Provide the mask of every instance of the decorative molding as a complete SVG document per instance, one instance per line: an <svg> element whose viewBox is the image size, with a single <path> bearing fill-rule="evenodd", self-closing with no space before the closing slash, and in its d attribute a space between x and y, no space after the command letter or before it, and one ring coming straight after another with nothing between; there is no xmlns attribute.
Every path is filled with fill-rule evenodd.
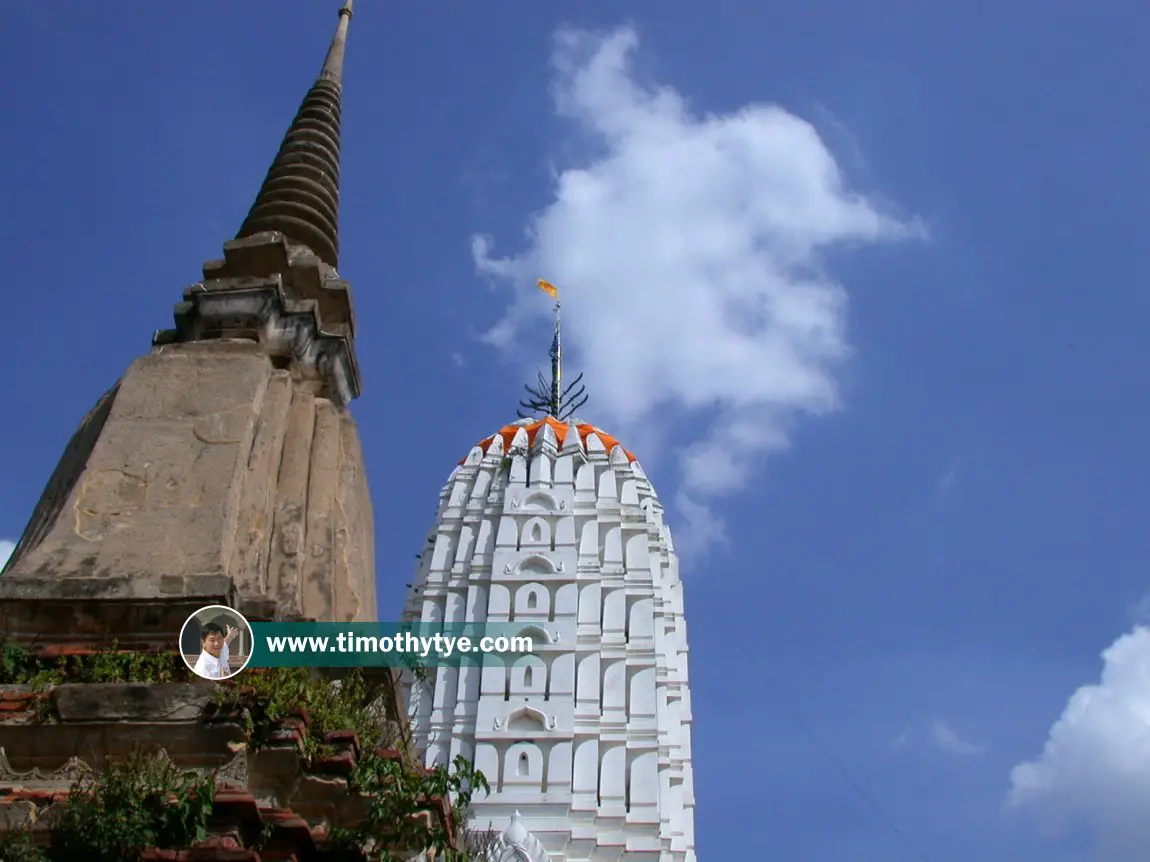
<svg viewBox="0 0 1150 862"><path fill-rule="evenodd" d="M269 355L293 360L303 377L322 380L331 398L343 406L360 395L360 374L354 348L354 322L347 283L313 255L290 245L280 232L272 231L225 243L225 260L206 263L204 280L189 287L174 310L174 328L155 332L152 344L160 351L167 345L241 337L259 343ZM264 265L254 269L257 260Z"/></svg>
<svg viewBox="0 0 1150 862"><path fill-rule="evenodd" d="M249 764L247 753L246 744L241 744L236 747L234 756L216 770L215 775L217 782L234 783L246 787L249 779Z"/></svg>
<svg viewBox="0 0 1150 862"><path fill-rule="evenodd" d="M94 770L84 761L77 757L71 757L59 768L50 772L45 772L37 768L24 772L18 772L11 765L4 748L0 746L0 782L7 783L29 783L33 782L58 784L70 786L81 778L94 774Z"/></svg>
<svg viewBox="0 0 1150 862"><path fill-rule="evenodd" d="M522 704L511 709L509 713L494 720L495 730L509 730L510 723L513 719L521 717L529 717L538 722L543 729L550 730L555 729L556 718L548 715L541 710L529 704Z"/></svg>
<svg viewBox="0 0 1150 862"><path fill-rule="evenodd" d="M518 631L519 636L530 631L536 631L542 634L545 640L549 644L557 644L560 640L560 634L547 628L547 627L540 623L529 621L523 621L522 626Z"/></svg>
<svg viewBox="0 0 1150 862"><path fill-rule="evenodd" d="M550 857L541 841L525 827L521 813L516 810L507 829L498 836L494 862L549 862Z"/></svg>
<svg viewBox="0 0 1150 862"><path fill-rule="evenodd" d="M520 573L524 565L534 562L542 563L548 571L542 572L538 574L552 574L564 572L564 565L562 561L556 561L545 555L541 552L536 552L528 551L528 555L515 562L508 562L504 568L504 574L515 574Z"/></svg>

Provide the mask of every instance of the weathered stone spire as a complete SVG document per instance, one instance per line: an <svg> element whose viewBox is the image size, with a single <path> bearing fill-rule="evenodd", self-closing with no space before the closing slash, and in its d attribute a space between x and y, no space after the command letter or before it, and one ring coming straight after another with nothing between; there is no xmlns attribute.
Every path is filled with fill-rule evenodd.
<svg viewBox="0 0 1150 862"><path fill-rule="evenodd" d="M154 334L155 346L240 339L258 342L261 350L314 389L316 394L342 406L360 395L361 380L354 346L355 320L350 287L337 273L341 97L342 75L352 0L347 0L339 12L339 22L322 67L294 119L265 178L256 199L236 238L224 244L224 258L205 263L202 281L188 288L175 310L175 327Z"/></svg>
<svg viewBox="0 0 1150 862"><path fill-rule="evenodd" d="M0 566L0 640L20 646L59 668L67 683L31 694L26 686L0 685L0 842L18 829L43 845L56 825L49 809L31 797L51 800L108 760L121 762L135 751L213 779L228 792L216 795L209 838L190 854L218 859L211 847L245 845L225 857L268 860L270 850L252 848L248 835L265 837L282 858L330 858L320 834L355 825L355 798L285 749L246 745L250 734L191 672L171 676L161 661L178 658L184 621L207 606L227 605L253 621L302 619L353 622L376 620L373 514L360 439L348 402L360 394L351 288L336 272L341 68L351 7L347 2L321 72L296 117L239 237L223 243L223 259L209 261L175 307L173 327L154 334L151 350L136 359L84 417L56 466L7 565ZM72 656L84 656L121 673L92 685ZM390 722L403 713L391 696L378 701ZM383 667L376 678L386 695L391 671ZM132 271L134 248L122 252L125 271ZM143 667L159 675L125 676L127 669ZM291 62L271 51L263 62Z"/></svg>
<svg viewBox="0 0 1150 862"><path fill-rule="evenodd" d="M372 508L357 427L346 405L360 394L351 288L335 271L341 74L351 3L346 3L322 69L280 149L240 237L224 242L223 259L205 262L202 279L186 288L174 309L174 327L154 333L151 351L137 359L83 421L68 445L0 579L0 632L41 648L71 648L114 637L122 648L168 644L192 610L217 603L237 608L251 620L284 618L350 621L376 618Z"/></svg>
<svg viewBox="0 0 1150 862"><path fill-rule="evenodd" d="M339 22L320 73L304 99L265 178L255 201L236 238L240 239L269 231L278 231L291 241L306 246L328 265L337 268L339 245L338 228L342 75L347 35L353 0L348 0L339 11Z"/></svg>

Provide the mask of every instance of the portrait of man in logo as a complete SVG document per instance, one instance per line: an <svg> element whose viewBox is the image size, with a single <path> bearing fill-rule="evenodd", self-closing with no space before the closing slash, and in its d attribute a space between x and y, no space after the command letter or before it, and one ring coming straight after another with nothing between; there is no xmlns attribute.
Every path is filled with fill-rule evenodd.
<svg viewBox="0 0 1150 862"><path fill-rule="evenodd" d="M180 635L180 649L186 663L193 672L204 679L221 680L234 675L244 668L250 659L252 646L252 634L250 626L244 617L233 609L222 606L211 606L197 610L185 623Z"/></svg>

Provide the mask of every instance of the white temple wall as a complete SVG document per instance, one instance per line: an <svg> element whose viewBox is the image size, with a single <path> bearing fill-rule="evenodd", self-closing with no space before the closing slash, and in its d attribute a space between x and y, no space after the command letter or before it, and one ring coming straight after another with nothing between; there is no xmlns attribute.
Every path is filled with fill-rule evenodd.
<svg viewBox="0 0 1150 862"><path fill-rule="evenodd" d="M422 621L510 623L535 640L536 653L510 662L490 661L483 668L437 669L429 691L410 690L416 739L426 741L429 764L464 752L489 779L493 793L473 801L474 828L529 830L521 849L534 862L604 862L694 862L686 639L677 566L661 506L641 469L616 447L609 454L597 434L568 429L561 448L551 427L542 426L528 452L528 433L520 428L506 458L502 438L496 437L485 452L477 447L451 477L440 496L437 523L419 563L406 614Z"/></svg>

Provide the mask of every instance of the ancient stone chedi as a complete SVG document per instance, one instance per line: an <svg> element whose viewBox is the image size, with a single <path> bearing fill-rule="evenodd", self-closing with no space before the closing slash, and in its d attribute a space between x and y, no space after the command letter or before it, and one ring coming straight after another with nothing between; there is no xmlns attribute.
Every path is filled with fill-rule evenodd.
<svg viewBox="0 0 1150 862"><path fill-rule="evenodd" d="M137 360L93 409L70 442L0 580L0 841L0 858L26 841L52 849L53 860L119 859L158 862L362 859L331 840L337 829L356 829L355 846L382 845L408 857L455 829L442 797L426 792L379 826L368 801L391 791L351 778L361 764L374 776L386 766L409 778L407 752L398 752L398 688L389 669L364 671L356 685L327 686L322 679L247 671L234 682L209 683L192 676L178 653L178 632L193 610L222 604L253 620L371 621L376 615L373 520L357 430L346 405L360 393L350 286L338 275L339 133L344 51L352 8L347 0L319 76L309 88L241 229L176 306L174 328L155 334L151 352ZM96 778L116 777L116 763L129 765L133 796L112 783L112 807L101 811ZM197 776L195 785L152 784L162 765ZM144 770L130 755L145 751Z"/></svg>
<svg viewBox="0 0 1150 862"><path fill-rule="evenodd" d="M635 457L606 432L569 416L560 401L557 316L550 391L543 383L530 406L546 405L548 416L512 423L476 445L451 475L441 493L437 515L407 604L407 618L428 623L509 623L534 640L535 653L508 664L490 661L483 667L439 668L432 683L411 682L414 733L431 765L464 754L488 778L492 792L473 801L471 828L500 831L504 858L560 862L611 860L670 862L695 859L686 630L677 560L659 499Z"/></svg>
<svg viewBox="0 0 1150 862"><path fill-rule="evenodd" d="M115 630L123 644L171 637L191 611L208 604L232 604L252 618L376 619L372 512L356 425L346 406L360 393L351 292L337 272L341 85L350 3L340 11L338 28L319 76L306 95L237 238L224 244L224 259L205 263L202 280L188 288L175 308L175 327L155 334L151 351L137 360L81 422L0 579L0 630L43 646Z"/></svg>

